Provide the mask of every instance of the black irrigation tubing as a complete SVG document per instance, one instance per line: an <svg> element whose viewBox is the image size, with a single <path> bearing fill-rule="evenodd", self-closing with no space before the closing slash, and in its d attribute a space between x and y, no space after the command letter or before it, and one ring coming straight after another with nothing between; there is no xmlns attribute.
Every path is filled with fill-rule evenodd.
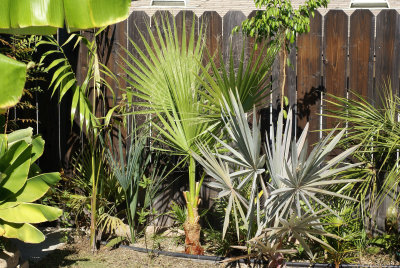
<svg viewBox="0 0 400 268"><path fill-rule="evenodd" d="M208 261L215 262L219 262L225 260L225 257L215 256L195 255L183 253L158 250L149 249L138 247L123 245L121 245L120 248L124 248L144 253L153 253L158 255L162 255L166 256L183 258L187 259ZM318 264L303 263L287 262L284 264L288 267L308 267L323 268L321 267L327 268L336 267L332 264L324 264L316 263ZM361 268L365 267L374 268L400 268L400 265L371 265L349 264L341 264L340 267L343 268ZM247 263L249 262L243 259L238 261L241 263ZM253 262L259 263L253 260L250 262L255 263Z"/></svg>

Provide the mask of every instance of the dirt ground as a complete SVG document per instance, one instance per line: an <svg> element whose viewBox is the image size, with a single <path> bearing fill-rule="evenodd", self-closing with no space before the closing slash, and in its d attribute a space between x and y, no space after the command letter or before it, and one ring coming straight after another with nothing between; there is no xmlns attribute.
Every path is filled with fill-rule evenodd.
<svg viewBox="0 0 400 268"><path fill-rule="evenodd" d="M101 246L99 250L94 255L90 249L88 237L76 235L72 237L71 241L36 263L31 262L30 267L38 268L47 267L86 267L101 268L124 267L157 267L198 268L209 268L219 267L217 268L227 267L226 264L215 263L208 261L196 261L159 255L142 253L125 248L110 249L105 246ZM175 252L183 252L183 238L175 233L170 234L166 236L154 236L150 239L146 240L142 238L135 243L134 246L145 248L163 250ZM391 256L384 254L376 254L372 255L363 255L359 263L369 265L399 265L400 263ZM205 245L206 255L213 255L207 249L207 245ZM242 267L248 267L245 265L239 265ZM303 260L299 262L309 262Z"/></svg>
<svg viewBox="0 0 400 268"><path fill-rule="evenodd" d="M66 245L45 257L44 259L37 263L30 263L30 267L38 268L49 267L87 267L100 268L123 267L170 267L185 268L189 267L194 268L219 267L226 267L218 263L193 261L165 256L156 256L153 254L140 253L135 251L123 248L119 248L110 250L103 245L98 252L94 254L90 251L89 242L87 239L81 239Z"/></svg>

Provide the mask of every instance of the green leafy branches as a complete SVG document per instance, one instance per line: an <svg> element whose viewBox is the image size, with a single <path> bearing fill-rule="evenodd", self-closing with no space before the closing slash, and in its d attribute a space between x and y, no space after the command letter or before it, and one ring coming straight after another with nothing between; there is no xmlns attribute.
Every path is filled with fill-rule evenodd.
<svg viewBox="0 0 400 268"><path fill-rule="evenodd" d="M257 11L255 16L242 22L242 28L243 32L252 37L265 38L273 38L279 35L280 33L284 35L289 43L294 43L297 34L309 33L310 27L310 15L314 17L314 11L320 7L327 7L329 0L307 0L304 4L300 5L298 9L294 9L290 0L255 0L256 8L266 10Z"/></svg>

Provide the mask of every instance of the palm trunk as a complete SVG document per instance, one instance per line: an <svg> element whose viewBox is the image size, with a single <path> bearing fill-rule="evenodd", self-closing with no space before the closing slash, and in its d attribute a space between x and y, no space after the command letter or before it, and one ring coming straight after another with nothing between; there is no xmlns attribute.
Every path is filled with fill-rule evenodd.
<svg viewBox="0 0 400 268"><path fill-rule="evenodd" d="M185 253L189 254L200 255L204 255L204 249L201 247L200 240L201 227L199 223L200 218L198 212L199 196L198 198L200 183L195 183L195 162L193 157L189 156L189 193L184 191L184 196L186 200L187 208L187 215L186 220L184 224L185 236Z"/></svg>
<svg viewBox="0 0 400 268"><path fill-rule="evenodd" d="M192 206L191 211L192 209L192 214L194 218L189 218L189 215L187 218L184 224L185 238L185 253L190 254L199 255L203 255L205 250L201 247L200 240L201 227L199 223L199 218L198 211L197 207L193 208ZM188 202L188 211L190 206Z"/></svg>

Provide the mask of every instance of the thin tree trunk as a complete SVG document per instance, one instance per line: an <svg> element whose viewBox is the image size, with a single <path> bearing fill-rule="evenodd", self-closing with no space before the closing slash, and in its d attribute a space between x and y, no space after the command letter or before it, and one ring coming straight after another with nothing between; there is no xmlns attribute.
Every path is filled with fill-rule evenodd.
<svg viewBox="0 0 400 268"><path fill-rule="evenodd" d="M281 50L283 54L283 62L280 62L280 67L282 71L281 73L283 74L282 84L281 91L281 111L283 111L284 107L285 88L286 80L286 67L287 51L285 45L283 45L283 49Z"/></svg>

